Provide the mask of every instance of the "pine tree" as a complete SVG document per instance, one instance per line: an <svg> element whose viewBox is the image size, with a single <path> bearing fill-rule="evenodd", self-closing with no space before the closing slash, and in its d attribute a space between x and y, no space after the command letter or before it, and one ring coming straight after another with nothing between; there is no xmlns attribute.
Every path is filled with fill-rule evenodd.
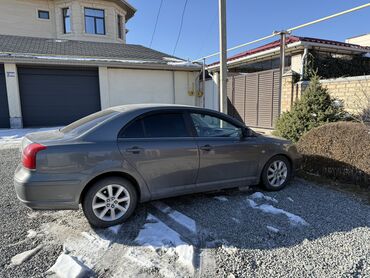
<svg viewBox="0 0 370 278"><path fill-rule="evenodd" d="M341 101L331 98L326 88L322 87L319 77L317 75L313 75L308 86L304 91L300 99L295 102L291 110L282 114L277 121L276 126L276 134L280 136L288 139L296 143L302 135L312 129L312 128L320 126L326 123L344 120L347 118L347 114L344 109Z"/></svg>

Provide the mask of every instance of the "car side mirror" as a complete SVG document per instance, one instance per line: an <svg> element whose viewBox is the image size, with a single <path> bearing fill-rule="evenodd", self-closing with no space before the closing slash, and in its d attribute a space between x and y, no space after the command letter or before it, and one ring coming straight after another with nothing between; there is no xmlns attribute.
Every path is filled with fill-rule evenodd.
<svg viewBox="0 0 370 278"><path fill-rule="evenodd" d="M250 137L254 137L255 133L250 129L246 127L243 127L242 130L242 136L240 137L245 138Z"/></svg>

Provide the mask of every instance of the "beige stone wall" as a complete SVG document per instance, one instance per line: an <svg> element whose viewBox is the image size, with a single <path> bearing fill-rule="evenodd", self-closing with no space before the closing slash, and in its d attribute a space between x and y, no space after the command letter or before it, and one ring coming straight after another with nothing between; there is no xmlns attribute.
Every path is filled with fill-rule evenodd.
<svg viewBox="0 0 370 278"><path fill-rule="evenodd" d="M320 81L323 86L328 89L331 96L339 100L343 101L345 109L349 112L355 114L361 114L364 109L370 109L370 76L358 76L356 77L341 78L322 80ZM293 76L289 73L284 75L283 79L283 83L281 105L281 111L284 112L290 110L294 101L300 98L306 87L308 86L309 82L305 81L301 82L293 83Z"/></svg>
<svg viewBox="0 0 370 278"><path fill-rule="evenodd" d="M352 113L357 114L361 113L364 109L370 109L370 76L359 76L357 77L339 78L335 79L321 80L322 85L327 88L331 96L343 101L346 110Z"/></svg>
<svg viewBox="0 0 370 278"><path fill-rule="evenodd" d="M106 42L125 43L125 37L126 33L123 29L123 40L118 38L118 30L117 15L121 14L125 23L126 12L121 7L110 1L104 0L1 0L0 9L0 34L41 37L48 38ZM106 35L85 34L84 13L84 7L103 9L105 12L105 19ZM69 34L64 34L63 27L62 8L69 7L72 13L71 19L72 23L72 32ZM38 10L45 10L50 12L50 20L38 19Z"/></svg>

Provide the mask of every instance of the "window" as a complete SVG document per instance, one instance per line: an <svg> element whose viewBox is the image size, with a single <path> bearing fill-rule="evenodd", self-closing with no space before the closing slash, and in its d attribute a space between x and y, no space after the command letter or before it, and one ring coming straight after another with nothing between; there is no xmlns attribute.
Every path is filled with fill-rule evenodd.
<svg viewBox="0 0 370 278"><path fill-rule="evenodd" d="M144 131L143 124L142 120L137 120L127 126L123 131L122 135L120 135L120 137L127 138L144 138L145 136Z"/></svg>
<svg viewBox="0 0 370 278"><path fill-rule="evenodd" d="M184 114L178 113L168 113L164 114L157 114L144 117L143 119L137 120L127 126L120 135L120 137L127 138L150 138L187 137L191 137L187 129L183 115Z"/></svg>
<svg viewBox="0 0 370 278"><path fill-rule="evenodd" d="M94 34L105 35L105 14L104 10L88 8L85 8L85 32L90 34Z"/></svg>
<svg viewBox="0 0 370 278"><path fill-rule="evenodd" d="M119 39L123 39L123 17L121 15L117 15L118 32L118 37Z"/></svg>
<svg viewBox="0 0 370 278"><path fill-rule="evenodd" d="M64 33L67 34L67 33L71 33L71 12L70 8L64 8L62 9L63 19Z"/></svg>
<svg viewBox="0 0 370 278"><path fill-rule="evenodd" d="M103 110L87 116L68 125L60 130L62 133L69 134L69 133L76 134L81 134L87 131L106 120L118 114L118 112L114 110L109 109L107 110Z"/></svg>
<svg viewBox="0 0 370 278"><path fill-rule="evenodd" d="M209 115L203 114L191 113L191 117L198 136L201 137L240 137L242 133L242 129L234 125L217 117Z"/></svg>
<svg viewBox="0 0 370 278"><path fill-rule="evenodd" d="M38 11L38 18L41 19L46 19L46 20L50 19L50 16L49 11L39 10Z"/></svg>

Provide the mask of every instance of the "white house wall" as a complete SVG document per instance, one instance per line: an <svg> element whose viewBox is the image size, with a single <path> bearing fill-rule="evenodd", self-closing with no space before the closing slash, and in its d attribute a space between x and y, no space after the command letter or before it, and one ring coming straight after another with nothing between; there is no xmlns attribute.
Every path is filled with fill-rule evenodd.
<svg viewBox="0 0 370 278"><path fill-rule="evenodd" d="M188 94L195 82L195 76L193 73L158 70L147 70L125 69L108 68L106 72L103 68L99 72L100 84L103 109L105 105L113 106L126 104L145 103L171 103L191 105L195 105L195 97Z"/></svg>

